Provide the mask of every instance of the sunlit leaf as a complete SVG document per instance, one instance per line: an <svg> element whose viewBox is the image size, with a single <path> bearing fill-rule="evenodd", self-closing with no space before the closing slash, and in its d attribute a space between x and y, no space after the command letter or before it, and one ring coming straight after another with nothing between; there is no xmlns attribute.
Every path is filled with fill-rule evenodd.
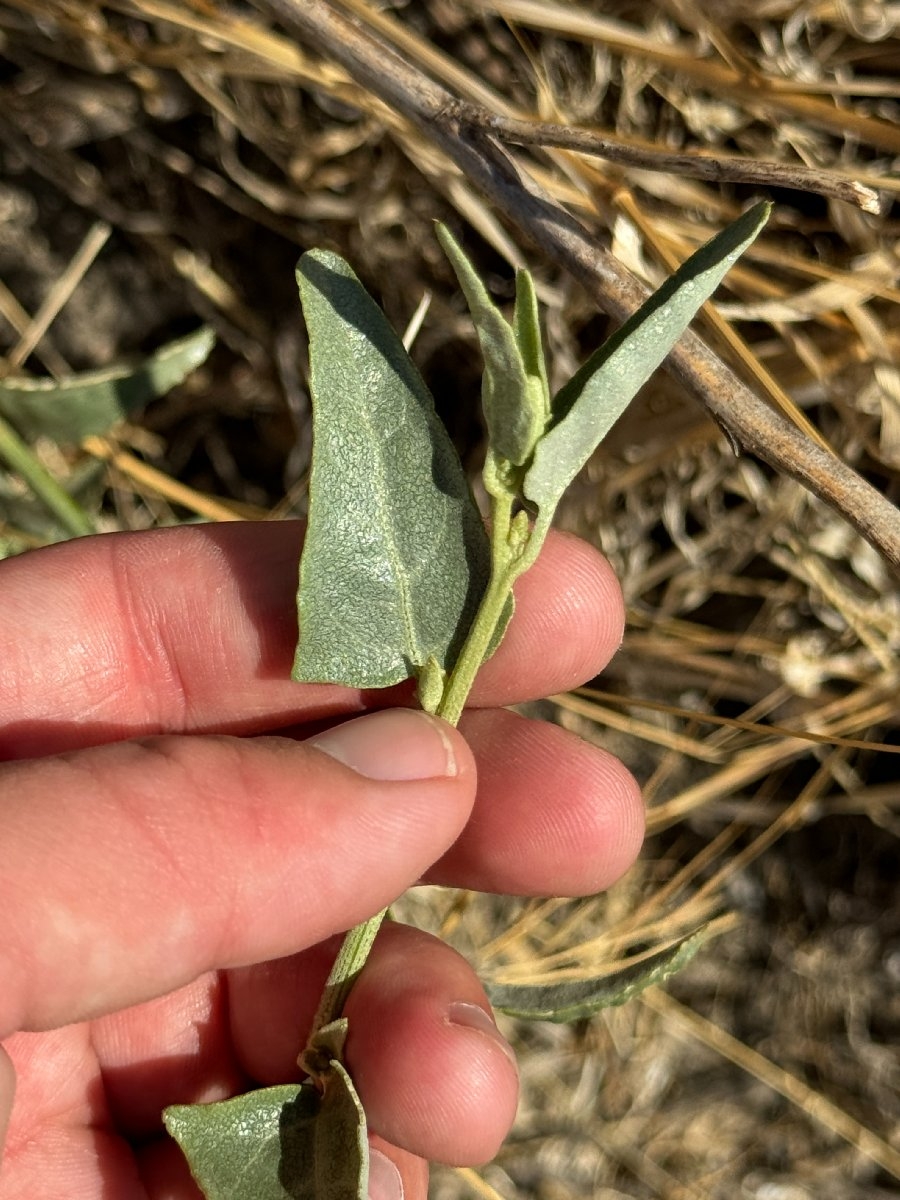
<svg viewBox="0 0 900 1200"><path fill-rule="evenodd" d="M311 251L299 261L298 280L309 335L313 408L313 451L308 528L302 560L298 601L300 633L293 678L363 687L386 687L412 675L432 657L444 668L454 660L486 585L490 564L489 543L458 458L425 385L387 319L342 258L324 251Z"/></svg>
<svg viewBox="0 0 900 1200"><path fill-rule="evenodd" d="M209 327L203 327L189 335L171 342L147 358L77 375L61 381L26 377L6 377L0 381L0 411L28 442L43 435L63 444L75 443L90 435L102 434L118 422L134 414L153 400L166 394L180 383L207 358L215 342L215 334Z"/></svg>
<svg viewBox="0 0 900 1200"><path fill-rule="evenodd" d="M635 395L668 354L695 315L742 252L754 241L768 218L771 206L760 202L692 255L598 351L594 353L553 399L553 426L539 442L524 481L524 495L549 515L568 486Z"/></svg>
<svg viewBox="0 0 900 1200"><path fill-rule="evenodd" d="M204 1105L171 1106L163 1112L166 1128L183 1149L193 1175L208 1200L366 1200L368 1188L368 1145L364 1112L348 1075L340 1063L332 1062L323 1097L313 1084L287 1085L254 1091L227 1101Z"/></svg>
<svg viewBox="0 0 900 1200"><path fill-rule="evenodd" d="M666 949L622 970L598 977L537 984L485 984L485 988L493 1006L500 1011L517 1018L563 1023L585 1018L603 1009L623 1004L654 984L663 983L692 959L706 938L706 932L702 930Z"/></svg>
<svg viewBox="0 0 900 1200"><path fill-rule="evenodd" d="M437 236L453 267L465 295L481 346L484 363L482 383L482 404L492 451L518 466L528 460L544 422L544 400L540 378L530 376L513 329L493 302L473 266L445 226L437 224ZM531 317L527 311L523 311L521 320L524 328Z"/></svg>

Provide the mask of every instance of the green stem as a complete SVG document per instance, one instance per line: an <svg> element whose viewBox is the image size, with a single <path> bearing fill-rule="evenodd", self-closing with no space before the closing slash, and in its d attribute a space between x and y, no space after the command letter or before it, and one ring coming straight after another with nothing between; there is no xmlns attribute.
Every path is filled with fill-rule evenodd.
<svg viewBox="0 0 900 1200"><path fill-rule="evenodd" d="M478 670L484 661L507 602L515 576L511 571L514 561L509 541L512 524L512 495L499 491L492 496L491 573L488 585L464 644L454 665L435 713L453 725L458 723Z"/></svg>
<svg viewBox="0 0 900 1200"><path fill-rule="evenodd" d="M341 1016L344 1004L367 958L379 929L388 911L387 907L368 920L354 927L345 935L337 957L326 981L301 1063L309 1048L313 1046L319 1030Z"/></svg>
<svg viewBox="0 0 900 1200"><path fill-rule="evenodd" d="M512 496L499 493L492 500L492 568L489 582L471 627L436 708L436 714L453 725L457 724L478 671L484 661L516 579L534 560L545 530L537 528L531 533L516 528L512 516ZM318 1032L340 1017L347 998L367 958L387 909L347 932L327 981L305 1050L300 1059L301 1065L313 1057Z"/></svg>
<svg viewBox="0 0 900 1200"><path fill-rule="evenodd" d="M493 572L470 631L450 675L441 700L436 709L436 714L453 725L458 723L476 675L484 660L510 593L512 581L508 565L504 564L499 572Z"/></svg>
<svg viewBox="0 0 900 1200"><path fill-rule="evenodd" d="M85 512L42 465L29 447L2 416L0 419L0 455L11 469L18 473L69 534L76 537L95 533L93 523Z"/></svg>

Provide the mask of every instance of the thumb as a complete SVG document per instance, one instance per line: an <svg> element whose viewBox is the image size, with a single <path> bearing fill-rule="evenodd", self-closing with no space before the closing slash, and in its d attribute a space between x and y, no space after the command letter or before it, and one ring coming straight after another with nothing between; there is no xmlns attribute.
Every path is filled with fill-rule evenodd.
<svg viewBox="0 0 900 1200"><path fill-rule="evenodd" d="M467 820L475 794L475 767L470 751L455 729L418 711L393 709L355 719L304 742L272 737L247 740L214 736L166 736L93 748L55 757L7 764L0 769L4 805L0 809L0 842L5 848L0 897L5 932L0 954L0 1039L18 1029L45 1029L95 1016L175 990L211 969L228 968L285 956L360 922L391 902L450 846Z"/></svg>

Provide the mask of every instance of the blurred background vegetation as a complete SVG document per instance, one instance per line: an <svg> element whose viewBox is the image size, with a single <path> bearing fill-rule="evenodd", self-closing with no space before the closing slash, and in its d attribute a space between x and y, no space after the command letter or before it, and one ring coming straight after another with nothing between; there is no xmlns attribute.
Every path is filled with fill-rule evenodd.
<svg viewBox="0 0 900 1200"><path fill-rule="evenodd" d="M620 573L630 616L624 647L602 679L534 709L621 755L645 786L650 836L642 862L610 895L583 902L502 900L421 890L406 901L407 915L450 936L489 976L511 978L598 971L710 921L719 934L667 988L574 1027L508 1025L522 1055L523 1098L516 1130L495 1162L481 1169L435 1172L435 1197L870 1200L900 1194L900 901L897 890L899 597L889 567L840 515L752 456L737 456L694 397L660 373L613 432L566 500L563 524L602 547ZM436 217L452 225L500 301L511 300L514 264L527 260L537 279L557 385L610 328L575 282L532 250L441 153L401 117L258 8L149 0L5 0L0 12L0 411L9 420L0 447L0 540L7 555L88 530L140 529L189 521L303 515L310 448L306 353L292 269L302 249L326 245L346 257L401 331L419 314L413 352L468 467L480 466L479 353L462 301L432 232ZM776 185L709 182L558 150L515 150L516 159L649 286L758 195L776 200L775 217L696 326L760 396L815 431L867 480L896 501L900 460L900 222L900 7L880 0L595 0L334 0L332 5L462 98L506 114L597 129L630 146L798 164L855 178L879 190L880 212ZM111 367L123 377L202 325L215 331L216 347L180 384L138 388L125 421L106 411ZM27 417L37 381L52 405L97 403L108 418L72 432ZM67 396L52 384L86 372L93 392ZM73 511L53 505L53 485L75 498Z"/></svg>

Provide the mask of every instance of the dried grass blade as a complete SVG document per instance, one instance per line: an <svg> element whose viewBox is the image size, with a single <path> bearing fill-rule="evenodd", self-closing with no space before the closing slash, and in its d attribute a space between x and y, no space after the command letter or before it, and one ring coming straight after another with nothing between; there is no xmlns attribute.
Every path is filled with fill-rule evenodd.
<svg viewBox="0 0 900 1200"><path fill-rule="evenodd" d="M774 1063L709 1020L683 1005L661 990L655 989L643 994L641 1002L703 1044L716 1051L798 1107L810 1118L845 1140L895 1178L900 1180L900 1153L885 1140L796 1076Z"/></svg>

